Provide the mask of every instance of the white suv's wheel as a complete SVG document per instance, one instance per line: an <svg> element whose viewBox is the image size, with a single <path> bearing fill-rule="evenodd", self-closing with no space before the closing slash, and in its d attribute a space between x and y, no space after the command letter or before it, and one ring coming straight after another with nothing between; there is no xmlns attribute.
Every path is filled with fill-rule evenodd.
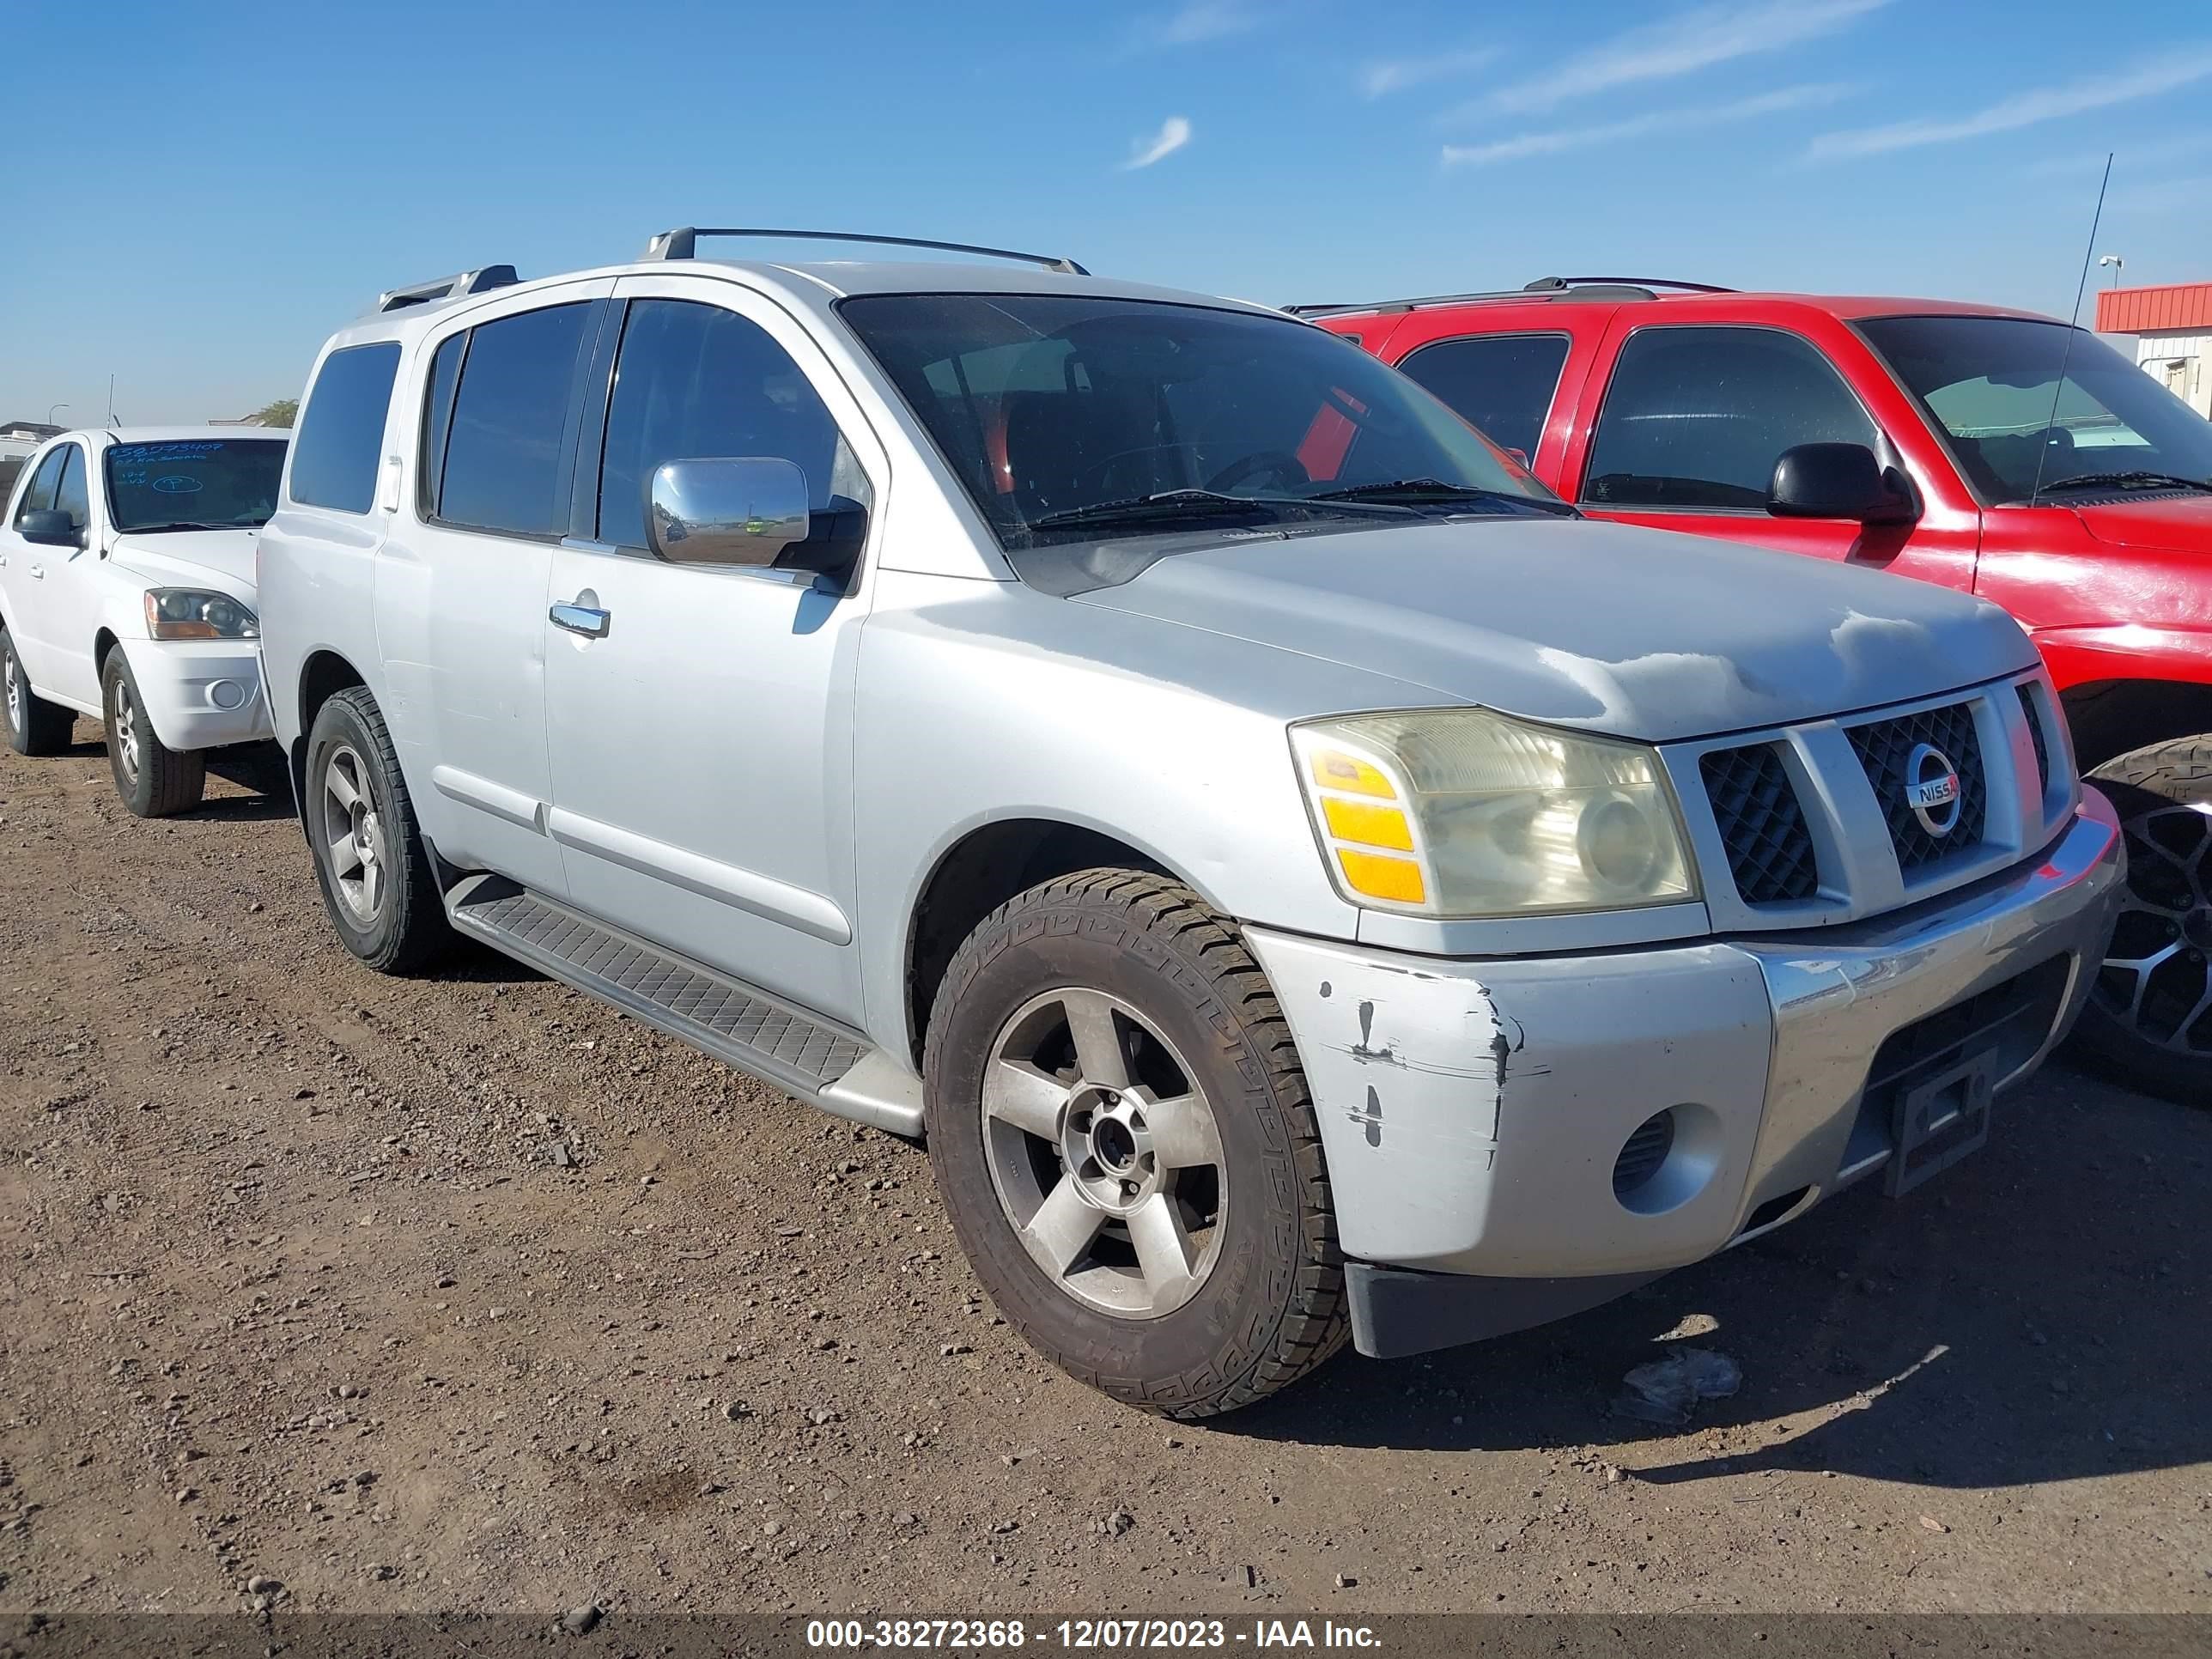
<svg viewBox="0 0 2212 1659"><path fill-rule="evenodd" d="M112 775L118 795L135 817L161 817L187 811L199 805L204 793L205 757L203 751L173 751L161 743L143 706L137 684L120 646L112 648L102 665L101 681L104 724Z"/></svg>
<svg viewBox="0 0 2212 1659"><path fill-rule="evenodd" d="M58 753L70 744L75 716L71 710L41 700L33 690L5 629L0 626L0 697L3 697L8 739L14 750L27 757L46 757Z"/></svg>
<svg viewBox="0 0 2212 1659"><path fill-rule="evenodd" d="M985 919L953 957L933 1006L927 1055L929 1146L946 1205L972 1265L1011 1324L1068 1372L1129 1403L1179 1417L1202 1417L1255 1401L1294 1380L1340 1346L1347 1331L1341 1267L1316 1121L1290 1034L1264 977L1227 923L1180 884L1148 872L1097 869L1034 887Z"/></svg>

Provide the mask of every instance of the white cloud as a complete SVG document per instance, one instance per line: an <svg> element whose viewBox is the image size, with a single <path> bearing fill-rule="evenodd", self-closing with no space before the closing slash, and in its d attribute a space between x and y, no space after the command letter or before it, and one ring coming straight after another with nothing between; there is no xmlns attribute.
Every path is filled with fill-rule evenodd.
<svg viewBox="0 0 2212 1659"><path fill-rule="evenodd" d="M1133 145L1131 157L1124 165L1124 170L1136 170L1150 167L1187 145L1192 137L1192 125L1185 117L1170 115L1163 124L1158 133L1148 139L1140 137Z"/></svg>
<svg viewBox="0 0 2212 1659"><path fill-rule="evenodd" d="M2118 73L2016 94L1972 113L1954 118L1921 118L1868 128L1826 133L1814 139L1807 154L1814 160L1863 156L2006 132L2056 119L2153 97L2212 76L2212 46L2198 46Z"/></svg>
<svg viewBox="0 0 2212 1659"><path fill-rule="evenodd" d="M1616 122L1535 131L1474 145L1445 145L1441 155L1447 166L1480 166L1565 152L1656 133L1724 125L1830 103L1853 94L1857 88L1838 82L1793 86L1727 104L1677 107Z"/></svg>
<svg viewBox="0 0 2212 1659"><path fill-rule="evenodd" d="M2172 178L2114 191L2106 204L2106 216L2157 213L2169 215L2185 210L2190 204L2202 202L2212 190L2212 176Z"/></svg>
<svg viewBox="0 0 2212 1659"><path fill-rule="evenodd" d="M1376 98L1480 69L1495 60L1498 55L1496 48L1481 48L1413 58L1378 61L1365 66L1359 77L1359 86L1366 97Z"/></svg>
<svg viewBox="0 0 2212 1659"><path fill-rule="evenodd" d="M1170 46L1199 44L1252 31L1265 20L1260 7L1245 0L1188 0L1175 12L1151 20L1146 32L1158 44Z"/></svg>
<svg viewBox="0 0 2212 1659"><path fill-rule="evenodd" d="M1674 78L1743 57L1775 52L1835 32L1891 3L1886 0L1737 0L1733 3L1709 4L1636 28L1568 58L1553 70L1500 89L1457 114L1534 112L1625 86Z"/></svg>
<svg viewBox="0 0 2212 1659"><path fill-rule="evenodd" d="M2047 157L2020 169L2022 176L2038 178L2098 178L2105 168L2108 153L2113 155L2115 178L2189 159L2212 149L2212 131L2188 133L2146 143L2118 143L2106 149Z"/></svg>

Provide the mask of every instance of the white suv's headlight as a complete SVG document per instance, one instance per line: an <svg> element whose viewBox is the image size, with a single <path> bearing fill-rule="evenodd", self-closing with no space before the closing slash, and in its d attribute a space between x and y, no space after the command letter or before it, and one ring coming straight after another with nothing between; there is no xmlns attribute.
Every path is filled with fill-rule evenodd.
<svg viewBox="0 0 2212 1659"><path fill-rule="evenodd" d="M149 637L159 640L252 639L258 637L258 619L253 611L229 595L216 592L170 588L148 590L143 599Z"/></svg>
<svg viewBox="0 0 2212 1659"><path fill-rule="evenodd" d="M1613 909L1692 900L1698 894L1672 791L1655 750L1644 745L1574 733L1472 708L1380 714L1319 720L1291 727L1292 744L1325 860L1339 891L1355 905L1441 917L1464 918Z"/></svg>

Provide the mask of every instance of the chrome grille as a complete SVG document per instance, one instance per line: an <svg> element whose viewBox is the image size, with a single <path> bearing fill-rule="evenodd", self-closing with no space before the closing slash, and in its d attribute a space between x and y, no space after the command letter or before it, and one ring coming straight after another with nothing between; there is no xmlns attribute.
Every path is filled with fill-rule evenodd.
<svg viewBox="0 0 2212 1659"><path fill-rule="evenodd" d="M1747 905L1764 906L1807 900L1817 896L1818 882L1814 848L1805 816L1778 750L1771 744L1710 751L1701 758L1702 773L1738 891Z"/></svg>
<svg viewBox="0 0 2212 1659"><path fill-rule="evenodd" d="M1908 872L1980 847L1984 836L1988 788L1972 704L1966 702L1848 728L1848 734L1886 817L1901 871ZM1947 835L1933 835L1921 823L1907 796L1907 762L1916 747L1924 742L1943 753L1958 773L1960 791L1957 822Z"/></svg>

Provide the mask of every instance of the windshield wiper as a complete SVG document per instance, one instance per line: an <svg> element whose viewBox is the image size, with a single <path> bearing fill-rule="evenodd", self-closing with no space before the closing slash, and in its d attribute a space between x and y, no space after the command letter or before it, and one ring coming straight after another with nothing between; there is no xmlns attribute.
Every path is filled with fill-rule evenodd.
<svg viewBox="0 0 2212 1659"><path fill-rule="evenodd" d="M1357 485L1325 492L1306 498L1316 501L1370 502L1413 507L1451 507L1477 504L1503 505L1516 509L1523 507L1559 516L1578 516L1571 503L1491 489L1453 484L1434 477L1425 477Z"/></svg>
<svg viewBox="0 0 2212 1659"><path fill-rule="evenodd" d="M1050 513L1027 523L1030 531L1142 521L1149 520L1221 516L1280 518L1283 507L1300 507L1306 503L1295 498L1238 496L1199 489L1180 489L1122 499L1105 501Z"/></svg>
<svg viewBox="0 0 2212 1659"><path fill-rule="evenodd" d="M218 531L236 528L252 528L252 526L236 523L221 524L196 521L167 521L151 524L118 527L118 533L126 534L155 533L175 532Z"/></svg>
<svg viewBox="0 0 2212 1659"><path fill-rule="evenodd" d="M2075 475L2041 486L2044 493L2102 488L2178 488L2212 493L2212 481L2200 480L2155 471L2135 470L2108 473L2088 473Z"/></svg>

